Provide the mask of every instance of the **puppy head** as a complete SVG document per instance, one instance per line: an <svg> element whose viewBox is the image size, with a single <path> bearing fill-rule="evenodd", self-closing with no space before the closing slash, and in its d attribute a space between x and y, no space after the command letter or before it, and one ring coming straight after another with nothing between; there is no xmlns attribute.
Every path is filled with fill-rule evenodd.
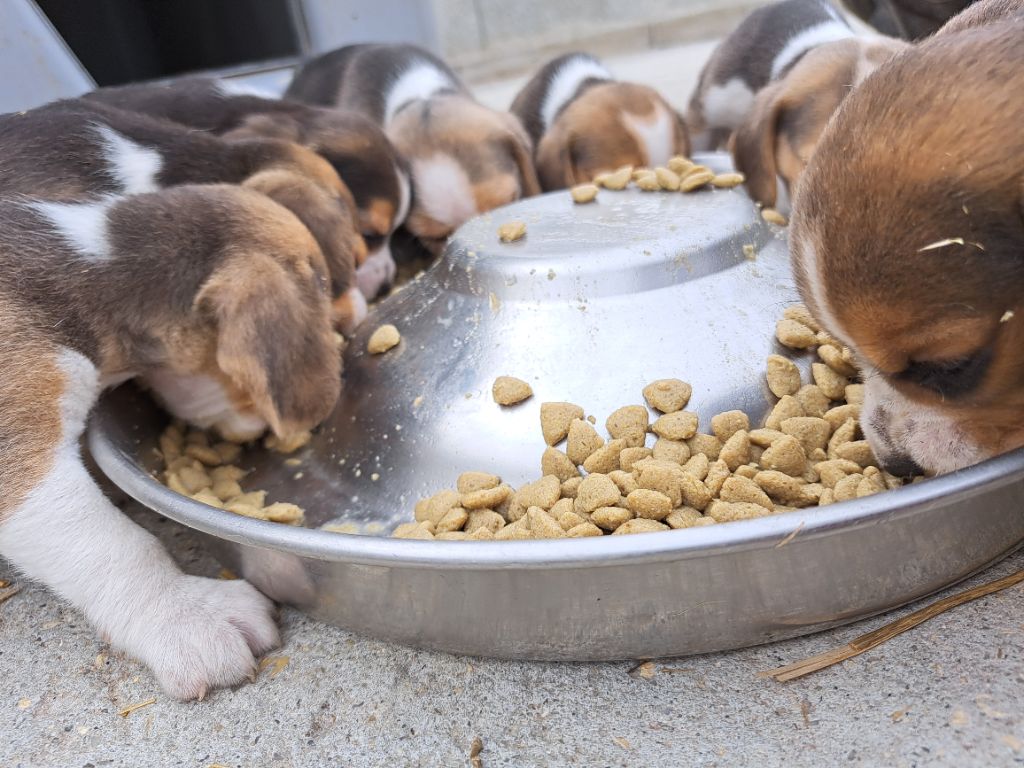
<svg viewBox="0 0 1024 768"><path fill-rule="evenodd" d="M1024 444L1024 167L1024 17L1016 26L990 27L933 39L889 61L849 96L828 127L797 188L791 234L794 269L802 296L821 323L856 352L866 379L864 431L880 461L897 472L916 465L929 472L948 472ZM942 72L955 61L958 76L953 83Z"/></svg>
<svg viewBox="0 0 1024 768"><path fill-rule="evenodd" d="M311 428L328 416L340 392L340 356L332 328L327 266L314 238L291 213L261 195L238 188L232 192L232 207L222 219L222 241L214 266L195 295L190 312L162 339L169 358L169 376L150 379L165 401L182 400L161 389L161 382L180 383L184 378L206 382L225 403L207 409L209 423L231 438L252 438L267 427L282 438ZM202 404L186 403L192 414L203 412Z"/></svg>
<svg viewBox="0 0 1024 768"><path fill-rule="evenodd" d="M531 142L517 118L510 114L489 109L462 95L449 94L411 103L395 114L387 134L410 163L414 189L412 209L406 225L434 254L440 253L448 237L469 218L527 196L538 194L540 189L533 166Z"/></svg>
<svg viewBox="0 0 1024 768"><path fill-rule="evenodd" d="M783 78L767 86L758 93L752 108L732 138L731 149L736 169L746 176L746 186L751 198L767 206L776 206L778 176L790 193L814 150L827 123L848 93L881 64L893 55L908 47L906 43L893 39L847 39L817 46L801 58Z"/></svg>
<svg viewBox="0 0 1024 768"><path fill-rule="evenodd" d="M559 189L590 181L599 173L614 170L624 165L653 167L666 164L673 155L689 155L689 140L686 128L681 118L654 89L631 83L609 82L591 86L565 108L539 142L536 155L538 174L544 190Z"/></svg>

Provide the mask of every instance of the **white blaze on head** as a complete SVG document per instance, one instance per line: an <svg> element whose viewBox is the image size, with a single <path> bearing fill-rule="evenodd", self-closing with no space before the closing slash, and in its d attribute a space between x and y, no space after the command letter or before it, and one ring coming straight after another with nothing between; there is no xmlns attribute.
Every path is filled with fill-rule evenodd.
<svg viewBox="0 0 1024 768"><path fill-rule="evenodd" d="M623 113L621 117L624 126L636 139L641 148L646 151L647 163L650 167L666 165L675 152L675 128L673 116L660 104L655 104L654 115L641 117L630 113Z"/></svg>
<svg viewBox="0 0 1024 768"><path fill-rule="evenodd" d="M43 201L35 201L28 203L29 207L48 221L58 236L81 257L89 261L101 262L110 260L113 256L109 240L108 223L108 214L115 201L113 197L105 197L95 201L82 203L63 203Z"/></svg>
<svg viewBox="0 0 1024 768"><path fill-rule="evenodd" d="M610 80L611 76L610 72L598 62L588 57L573 57L562 64L550 81L545 97L540 108L540 116L545 132L550 128L559 112L575 94L583 82L589 79Z"/></svg>
<svg viewBox="0 0 1024 768"><path fill-rule="evenodd" d="M742 79L735 77L720 85L714 85L709 87L703 97L703 108L705 123L714 128L737 129L754 105L755 94Z"/></svg>
<svg viewBox="0 0 1024 768"><path fill-rule="evenodd" d="M163 167L163 159L158 151L142 146L106 125L98 124L94 126L103 144L103 153L108 172L121 187L124 194L134 195L157 191L160 187L157 178Z"/></svg>
<svg viewBox="0 0 1024 768"><path fill-rule="evenodd" d="M457 161L447 154L437 153L425 159L414 159L412 162L417 204L427 216L440 223L454 229L478 213L472 185L465 171Z"/></svg>
<svg viewBox="0 0 1024 768"><path fill-rule="evenodd" d="M417 62L412 66L401 73L393 83L388 91L385 106L384 123L386 127L402 107L414 101L428 99L442 91L456 88L456 85L447 74L428 62Z"/></svg>
<svg viewBox="0 0 1024 768"><path fill-rule="evenodd" d="M781 73L801 55L812 48L822 44L855 37L855 33L844 23L839 21L827 21L806 29L791 38L773 60L771 71L771 80L777 79Z"/></svg>

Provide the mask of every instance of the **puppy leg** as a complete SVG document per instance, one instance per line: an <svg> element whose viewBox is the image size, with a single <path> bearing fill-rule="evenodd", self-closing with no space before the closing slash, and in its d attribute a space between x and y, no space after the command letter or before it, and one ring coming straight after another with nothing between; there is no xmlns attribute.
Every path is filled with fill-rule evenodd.
<svg viewBox="0 0 1024 768"><path fill-rule="evenodd" d="M254 673L256 656L279 643L271 603L246 582L213 580L184 575L155 538L128 520L105 497L86 471L77 446L85 419L99 391L97 369L82 355L65 349L57 353L46 383L60 394L56 401L24 400L21 413L6 412L0 431L7 445L16 444L21 429L35 423L51 423L58 427L47 448L27 457L35 468L44 465L40 480L26 490L17 473L26 468L26 461L0 464L0 488L13 489L14 507L5 508L0 500L0 553L29 577L40 581L78 608L111 644L148 664L169 694L182 699L202 698L210 688L238 683ZM11 400L13 388L7 388L3 400Z"/></svg>

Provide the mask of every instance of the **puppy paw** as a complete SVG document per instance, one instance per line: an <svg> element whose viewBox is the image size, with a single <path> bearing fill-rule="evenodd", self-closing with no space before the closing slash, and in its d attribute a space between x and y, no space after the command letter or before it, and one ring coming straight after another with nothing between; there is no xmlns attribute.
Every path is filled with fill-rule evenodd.
<svg viewBox="0 0 1024 768"><path fill-rule="evenodd" d="M383 293L387 292L393 283L397 273L397 267L392 257L389 249L382 249L372 254L368 258L356 271L356 281L359 288L367 300L373 300Z"/></svg>
<svg viewBox="0 0 1024 768"><path fill-rule="evenodd" d="M165 691L178 699L201 699L213 688L230 686L255 677L257 657L280 643L272 602L245 581L222 581L181 575L157 610L155 621L145 631L145 647L138 650L138 654L153 671Z"/></svg>

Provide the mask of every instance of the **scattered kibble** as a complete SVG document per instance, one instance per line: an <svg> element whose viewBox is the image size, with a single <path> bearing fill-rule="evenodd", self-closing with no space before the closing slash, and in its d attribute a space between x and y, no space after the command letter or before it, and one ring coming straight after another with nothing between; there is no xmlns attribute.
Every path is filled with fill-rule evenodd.
<svg viewBox="0 0 1024 768"><path fill-rule="evenodd" d="M398 345L401 340L400 334L397 328L391 324L386 324L377 328L370 337L367 344L367 349L370 354L381 354L389 350Z"/></svg>
<svg viewBox="0 0 1024 768"><path fill-rule="evenodd" d="M509 376L500 376L495 379L492 388L492 394L496 403L506 406L517 404L531 397L533 393L531 386L523 380Z"/></svg>
<svg viewBox="0 0 1024 768"><path fill-rule="evenodd" d="M508 243L520 240L526 235L527 228L525 222L519 220L515 220L500 225L498 229L498 234L500 242Z"/></svg>

